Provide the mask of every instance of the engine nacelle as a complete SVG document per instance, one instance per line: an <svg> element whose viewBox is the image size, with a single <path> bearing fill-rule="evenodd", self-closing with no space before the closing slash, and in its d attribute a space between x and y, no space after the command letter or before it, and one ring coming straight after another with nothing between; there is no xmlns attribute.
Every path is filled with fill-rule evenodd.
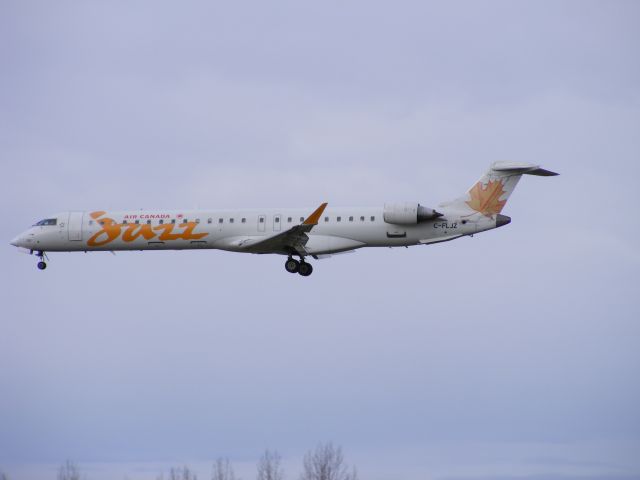
<svg viewBox="0 0 640 480"><path fill-rule="evenodd" d="M418 223L434 219L442 216L442 214L432 209L424 207L414 202L405 202L401 203L384 204L383 217L385 222L390 224L407 225L414 225Z"/></svg>

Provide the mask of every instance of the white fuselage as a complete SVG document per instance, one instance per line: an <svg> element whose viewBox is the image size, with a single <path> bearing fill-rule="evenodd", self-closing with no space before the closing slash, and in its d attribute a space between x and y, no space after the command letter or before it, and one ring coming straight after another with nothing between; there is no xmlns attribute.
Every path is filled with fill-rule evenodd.
<svg viewBox="0 0 640 480"><path fill-rule="evenodd" d="M216 249L252 253L290 253L286 251L264 251L250 247L251 241L276 235L302 223L311 209L282 209L249 210L201 210L113 211L62 212L51 217L55 224L35 225L15 238L11 244L35 251L104 251L137 250ZM469 235L496 227L496 219L482 215L465 215L444 211L444 217L409 225L390 224L384 221L382 208L326 208L310 233L305 248L308 255L330 254L365 247L395 247L434 243Z"/></svg>
<svg viewBox="0 0 640 480"><path fill-rule="evenodd" d="M11 241L12 245L28 249L39 257L38 269L46 269L46 252L77 251L216 249L246 253L287 255L285 270L308 277L314 269L305 259L368 247L396 247L443 242L507 225L512 219L500 213L523 175L552 176L558 175L537 165L512 162L495 162L462 196L438 205L437 210L425 207L416 202L389 203L380 208L360 207L328 208L326 201L312 211L307 209L203 210L108 211L76 211L64 212L40 221Z"/></svg>

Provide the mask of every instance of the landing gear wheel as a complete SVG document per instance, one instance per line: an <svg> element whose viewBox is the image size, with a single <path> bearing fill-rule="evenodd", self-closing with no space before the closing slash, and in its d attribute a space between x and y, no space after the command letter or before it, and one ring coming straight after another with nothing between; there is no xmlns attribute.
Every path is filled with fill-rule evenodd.
<svg viewBox="0 0 640 480"><path fill-rule="evenodd" d="M39 258L39 262L37 263L37 267L40 271L45 269L47 265L46 266L45 260L49 260L48 259L45 252L43 251L37 251L35 255Z"/></svg>
<svg viewBox="0 0 640 480"><path fill-rule="evenodd" d="M301 262L303 263L300 263L298 273L302 276L306 277L310 275L313 272L313 268L311 264L305 262Z"/></svg>
<svg viewBox="0 0 640 480"><path fill-rule="evenodd" d="M285 268L288 272L293 273L297 273L299 270L300 266L300 262L292 258L289 258L285 263Z"/></svg>

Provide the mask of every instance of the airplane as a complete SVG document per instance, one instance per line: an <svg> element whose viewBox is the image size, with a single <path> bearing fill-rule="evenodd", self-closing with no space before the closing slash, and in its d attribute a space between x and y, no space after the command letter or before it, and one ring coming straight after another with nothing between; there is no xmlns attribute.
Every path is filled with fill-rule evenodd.
<svg viewBox="0 0 640 480"><path fill-rule="evenodd" d="M383 207L355 207L329 208L324 202L311 213L303 209L203 210L106 211L102 210L61 212L43 219L11 241L12 245L26 249L38 257L37 269L44 270L47 266L47 252L210 249L259 254L278 254L286 256L285 270L305 277L311 275L313 268L308 258L317 259L366 247L403 247L440 243L501 227L510 223L511 218L501 213L522 175L553 176L558 174L532 164L508 162L494 162L486 173L461 197L438 205L435 209L423 206L416 202L385 203Z"/></svg>

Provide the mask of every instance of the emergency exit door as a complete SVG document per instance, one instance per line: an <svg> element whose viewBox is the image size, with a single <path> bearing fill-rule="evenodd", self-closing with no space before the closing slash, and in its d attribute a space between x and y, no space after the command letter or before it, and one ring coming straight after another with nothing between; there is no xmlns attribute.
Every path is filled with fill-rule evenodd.
<svg viewBox="0 0 640 480"><path fill-rule="evenodd" d="M68 237L69 241L82 241L82 232L83 218L84 212L70 212L69 219L67 223L68 227Z"/></svg>

